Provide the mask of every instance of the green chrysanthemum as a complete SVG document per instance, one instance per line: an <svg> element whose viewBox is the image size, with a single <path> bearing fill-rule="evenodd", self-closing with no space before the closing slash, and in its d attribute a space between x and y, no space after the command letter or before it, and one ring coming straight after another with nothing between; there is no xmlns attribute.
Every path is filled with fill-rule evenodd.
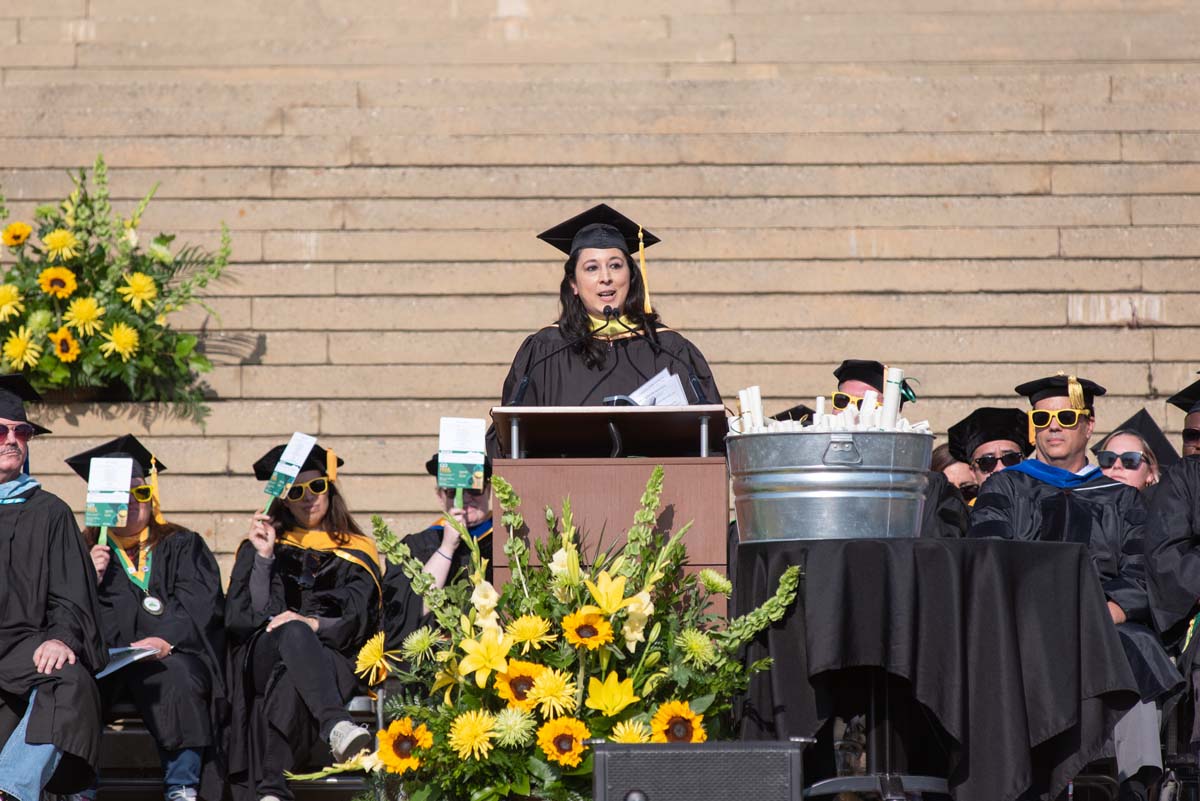
<svg viewBox="0 0 1200 801"><path fill-rule="evenodd" d="M683 653L684 661L689 662L698 667L704 667L714 662L717 656L715 647L711 639L705 633L693 628L688 628L681 632L676 641Z"/></svg>
<svg viewBox="0 0 1200 801"><path fill-rule="evenodd" d="M514 707L508 707L497 713L494 727L499 745L503 747L522 748L532 743L537 723L534 717L530 714Z"/></svg>
<svg viewBox="0 0 1200 801"><path fill-rule="evenodd" d="M699 573L698 577L701 583L708 592L713 594L728 595L732 592L732 584L729 579L717 571L710 568L704 568Z"/></svg>
<svg viewBox="0 0 1200 801"><path fill-rule="evenodd" d="M435 632L428 626L424 626L417 629L404 638L401 645L401 654L406 660L415 665L419 665L429 657L440 640Z"/></svg>

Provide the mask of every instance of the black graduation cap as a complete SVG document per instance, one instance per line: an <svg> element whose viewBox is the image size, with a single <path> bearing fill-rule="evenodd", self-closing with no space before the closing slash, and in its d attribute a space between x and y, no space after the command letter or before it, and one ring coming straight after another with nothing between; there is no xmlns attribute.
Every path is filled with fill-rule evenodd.
<svg viewBox="0 0 1200 801"><path fill-rule="evenodd" d="M1168 403L1181 409L1187 414L1195 412L1200 412L1200 381L1196 381L1185 388L1168 399Z"/></svg>
<svg viewBox="0 0 1200 801"><path fill-rule="evenodd" d="M1160 470L1164 470L1180 461L1181 457L1159 426L1144 407L1114 429L1114 433L1122 431L1132 432L1140 435L1154 455L1159 464ZM1094 454L1100 452L1102 444L1112 436L1111 434L1091 449Z"/></svg>
<svg viewBox="0 0 1200 801"><path fill-rule="evenodd" d="M773 415L771 415L771 419L782 421L789 420L803 421L803 425L812 425L814 421L815 410L804 404L799 404L790 408Z"/></svg>
<svg viewBox="0 0 1200 801"><path fill-rule="evenodd" d="M286 447L285 443L272 448L253 464L253 468L256 479L262 481L266 481L270 479ZM300 472L311 470L317 471L328 476L328 451L318 444L314 444L307 458L301 467ZM342 458L336 456L336 464L339 468L345 463ZM329 478L336 478L330 474Z"/></svg>
<svg viewBox="0 0 1200 801"><path fill-rule="evenodd" d="M36 434L50 434L50 430L28 420L23 403L42 401L41 397L22 374L0 375L0 418L14 421L27 423L34 428Z"/></svg>
<svg viewBox="0 0 1200 801"><path fill-rule="evenodd" d="M89 478L92 458L130 458L139 469L142 476L150 475L153 460L157 471L162 472L168 468L160 461L133 435L124 435L68 458L64 461L85 481Z"/></svg>
<svg viewBox="0 0 1200 801"><path fill-rule="evenodd" d="M1098 384L1085 378L1079 378L1061 374L1029 381L1014 388L1016 393L1027 397L1032 405L1051 397L1070 397L1070 381L1076 381L1082 391L1082 408L1092 409L1095 397L1106 395L1106 389Z"/></svg>
<svg viewBox="0 0 1200 801"><path fill-rule="evenodd" d="M1012 441L1019 446L1024 456L1028 456L1034 449L1028 442L1027 427L1027 413L1017 409L990 407L980 407L948 429L948 444L951 455L958 461L970 464L973 452L982 444L999 440Z"/></svg>
<svg viewBox="0 0 1200 801"><path fill-rule="evenodd" d="M537 238L553 246L569 256L584 248L619 248L631 255L639 250L639 225L605 204L599 204L539 234ZM648 231L642 230L643 245L647 248L662 240Z"/></svg>
<svg viewBox="0 0 1200 801"><path fill-rule="evenodd" d="M882 396L884 389L885 367L881 362L872 360L846 359L832 372L839 384L846 381L856 380L870 385ZM906 377L901 383L901 407L907 400L916 401L916 396Z"/></svg>
<svg viewBox="0 0 1200 801"><path fill-rule="evenodd" d="M425 464L426 471L432 476L437 476L439 464L438 454L436 452ZM485 455L484 462L484 482L488 481L492 474L492 461L490 457Z"/></svg>

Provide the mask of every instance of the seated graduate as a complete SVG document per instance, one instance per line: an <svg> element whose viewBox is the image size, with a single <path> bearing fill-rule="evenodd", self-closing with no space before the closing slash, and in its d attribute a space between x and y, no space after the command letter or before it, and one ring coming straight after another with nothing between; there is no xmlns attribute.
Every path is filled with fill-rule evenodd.
<svg viewBox="0 0 1200 801"><path fill-rule="evenodd" d="M107 664L107 650L100 629L95 574L71 510L62 500L44 490L26 470L30 438L50 431L28 421L22 402L41 400L22 375L0 375L0 551L0 775L0 798L38 801L43 790L70 794L91 786L99 760L102 707L93 674Z"/></svg>
<svg viewBox="0 0 1200 801"><path fill-rule="evenodd" d="M1087 463L1087 445L1095 424L1094 399L1107 391L1088 379L1057 375L1024 383L1014 390L1029 399L1028 432L1036 447L1036 456L992 475L982 488L971 515L970 536L1082 543L1088 548L1142 699L1118 723L1114 732L1115 752L1124 798L1143 799L1162 771L1156 704L1168 701L1182 685L1182 679L1153 629L1145 575L1142 539L1146 513L1142 498L1132 487L1104 476L1100 469Z"/></svg>
<svg viewBox="0 0 1200 801"><path fill-rule="evenodd" d="M115 702L127 698L133 702L155 740L163 768L166 801L201 798L219 801L224 788L224 766L218 754L227 701L224 690L224 603L218 564L201 535L163 519L158 491L158 473L167 469L133 436L127 434L65 460L84 481L89 478L92 458L130 458L133 464L126 525L107 530L107 544L98 541L101 530L89 527L83 532L97 573L102 630L108 647L154 648L156 655L124 667L98 682L106 719Z"/></svg>
<svg viewBox="0 0 1200 801"><path fill-rule="evenodd" d="M679 377L690 403L721 403L721 398L709 367L700 351L684 337L663 325L657 313L652 309L646 275L630 255L661 240L603 203L539 235L541 239L568 255L560 288L559 321L527 337L516 354L503 386L502 405L559 406L601 405L609 397L628 395L665 368Z"/></svg>
<svg viewBox="0 0 1200 801"><path fill-rule="evenodd" d="M1180 457L1162 430L1145 409L1141 409L1091 448L1098 464L1106 476L1127 484L1142 492L1144 501L1149 508L1154 493L1164 471L1180 461Z"/></svg>
<svg viewBox="0 0 1200 801"><path fill-rule="evenodd" d="M975 489L967 503L972 507L985 481L996 472L1019 463L1033 452L1033 446L1028 443L1026 414L1018 409L981 407L948 429L948 443L950 455L969 469Z"/></svg>
<svg viewBox="0 0 1200 801"><path fill-rule="evenodd" d="M363 533L353 519L337 482L338 469L344 462L331 451L315 444L284 498L272 501L267 514L254 514L247 539L239 546L229 584L226 615L230 644L228 678L233 706L228 746L230 779L236 801L279 801L293 798L283 774L330 753L340 762L373 745L373 735L353 723L345 705L360 687L353 670L358 651L377 630L382 592L378 552L373 539ZM286 446L278 445L253 464L257 480L269 480ZM318 754L318 744L326 744L328 750Z"/></svg>
<svg viewBox="0 0 1200 801"><path fill-rule="evenodd" d="M966 531L968 510L963 496L943 473L931 470L928 474L929 481L926 486L921 535L927 537L962 537ZM885 368L881 361L846 359L832 372L838 381L837 390L829 396L835 413L845 409L852 403L860 408L866 391L874 390L882 400L884 385ZM907 379L903 382L900 404L902 410L906 401L915 401L916 397Z"/></svg>
<svg viewBox="0 0 1200 801"><path fill-rule="evenodd" d="M1200 455L1200 381L1196 381L1168 399L1168 403L1182 410L1185 414L1182 433L1182 453L1184 457L1196 455Z"/></svg>
<svg viewBox="0 0 1200 801"><path fill-rule="evenodd" d="M470 550L455 527L446 523L451 516L465 527L479 548L482 559L489 561L485 576L489 582L492 578L493 531L491 478L492 461L485 457L483 488L463 490L463 509L455 506L456 492L452 489L435 486L435 493L443 514L428 527L403 539L413 557L424 564L424 571L433 577L435 586L442 587L470 569ZM428 610L411 589L410 581L396 565L389 565L384 577L384 621L388 649L398 649L404 637L424 624ZM428 474L436 477L438 469L438 455L434 454L425 464Z"/></svg>

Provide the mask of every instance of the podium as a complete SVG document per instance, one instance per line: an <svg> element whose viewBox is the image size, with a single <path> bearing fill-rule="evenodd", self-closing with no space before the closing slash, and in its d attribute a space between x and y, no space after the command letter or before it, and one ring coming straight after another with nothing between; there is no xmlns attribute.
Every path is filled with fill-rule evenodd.
<svg viewBox="0 0 1200 801"><path fill-rule="evenodd" d="M493 472L508 481L521 499L521 509L531 542L548 536L544 510L548 506L560 513L563 499L570 496L575 523L584 538L583 554L589 554L622 540L632 521L649 476L656 464L664 467L664 482L660 512L660 527L674 531L691 520L693 525L684 538L693 570L711 566L725 572L729 508L726 464L722 449L727 427L724 407L718 404L677 407L494 407L491 412L503 458L493 459ZM493 549L495 580L500 583L511 575L500 542ZM494 519L500 521L501 509L494 500Z"/></svg>

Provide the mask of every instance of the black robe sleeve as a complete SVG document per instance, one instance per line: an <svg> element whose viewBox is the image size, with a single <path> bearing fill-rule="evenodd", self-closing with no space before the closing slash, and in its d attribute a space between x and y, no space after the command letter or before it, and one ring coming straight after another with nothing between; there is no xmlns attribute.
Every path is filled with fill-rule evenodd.
<svg viewBox="0 0 1200 801"><path fill-rule="evenodd" d="M1187 457L1165 473L1154 496L1146 529L1146 557L1151 609L1155 625L1168 641L1176 641L1183 637L1190 622L1200 609L1200 489L1200 457Z"/></svg>
<svg viewBox="0 0 1200 801"><path fill-rule="evenodd" d="M504 381L501 396L501 405L513 405L515 396L522 379L529 375L529 371L533 362L539 358L544 348L539 347L539 342L545 339L537 334L531 334L522 343L513 359L510 369ZM539 400L539 388L535 386L530 375L530 381L519 405L536 406L543 405Z"/></svg>
<svg viewBox="0 0 1200 801"><path fill-rule="evenodd" d="M271 600L266 610L256 613L251 602L250 585L250 575L254 565L255 551L249 540L245 540L238 548L231 573L226 600L226 631L234 643L243 643L265 624L272 615L284 611L282 583L272 565L271 590Z"/></svg>
<svg viewBox="0 0 1200 801"><path fill-rule="evenodd" d="M1000 472L989 477L984 483L969 516L968 536L1007 539L1033 539L1033 535L1021 536L1025 532L1016 523L1027 504L1020 498L1011 475Z"/></svg>
<svg viewBox="0 0 1200 801"><path fill-rule="evenodd" d="M380 590L381 584L378 574L341 559L337 567L342 574L339 586L334 589L316 593L315 608L300 611L305 614L312 614L323 618L316 634L323 644L346 655L354 655L365 640L377 631L381 599Z"/></svg>
<svg viewBox="0 0 1200 801"><path fill-rule="evenodd" d="M928 474L929 480L926 488L921 527L921 536L959 538L964 536L967 529L968 509L958 489L951 484L943 473L931 470Z"/></svg>

